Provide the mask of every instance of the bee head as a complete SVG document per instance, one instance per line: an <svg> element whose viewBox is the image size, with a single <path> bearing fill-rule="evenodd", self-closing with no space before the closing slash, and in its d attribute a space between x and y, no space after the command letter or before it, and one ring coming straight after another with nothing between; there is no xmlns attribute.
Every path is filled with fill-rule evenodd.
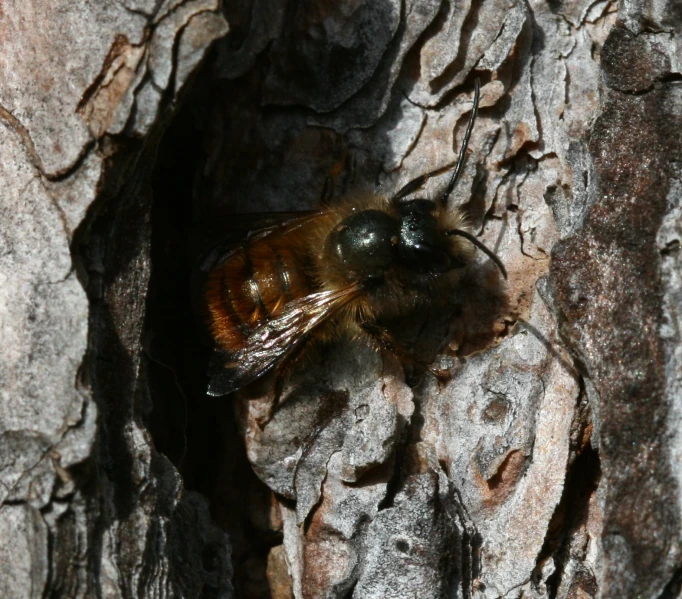
<svg viewBox="0 0 682 599"><path fill-rule="evenodd" d="M439 227L435 214L435 204L428 200L414 200L399 206L400 222L400 237L397 251L399 263L407 269L420 273L440 274L462 265L452 258L448 251L447 241Z"/></svg>
<svg viewBox="0 0 682 599"><path fill-rule="evenodd" d="M327 244L327 253L356 276L366 281L380 280L385 272L395 261L395 249L400 240L400 222L389 214L380 210L369 209L355 213L341 221L329 236Z"/></svg>

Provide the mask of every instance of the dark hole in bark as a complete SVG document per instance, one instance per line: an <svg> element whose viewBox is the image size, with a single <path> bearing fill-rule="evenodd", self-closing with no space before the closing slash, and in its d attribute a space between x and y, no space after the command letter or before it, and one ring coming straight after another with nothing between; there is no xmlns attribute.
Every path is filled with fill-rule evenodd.
<svg viewBox="0 0 682 599"><path fill-rule="evenodd" d="M557 570L547 578L547 588L549 597L556 597L566 563L570 557L570 541L573 535L587 520L590 500L597 488L601 474L601 467L598 453L589 443L575 459L568 470L564 492L549 524L547 536L537 561L538 565L553 556ZM575 576L572 586L578 585L584 592L597 591L593 574L586 572Z"/></svg>
<svg viewBox="0 0 682 599"><path fill-rule="evenodd" d="M198 492L208 499L214 522L230 535L237 596L265 598L271 596L266 574L268 554L271 547L281 542L281 532L268 528L272 494L251 470L237 426L230 397L210 397L206 394L208 362L211 350L202 334L200 319L193 309L192 271L198 258L191 253L190 239L194 232L195 213L194 198L196 173L202 168L205 155L202 149L203 137L194 117L198 108L191 97L171 123L160 144L153 180L152 239L152 271L148 299L145 332L146 367L152 405L146 421L156 447L171 460L182 476L185 488ZM204 554L203 561L211 560L213 556Z"/></svg>

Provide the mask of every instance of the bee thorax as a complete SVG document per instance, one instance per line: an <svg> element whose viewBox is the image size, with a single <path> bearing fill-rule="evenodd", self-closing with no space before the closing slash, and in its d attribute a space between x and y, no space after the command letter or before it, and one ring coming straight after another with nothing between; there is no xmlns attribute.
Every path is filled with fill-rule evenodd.
<svg viewBox="0 0 682 599"><path fill-rule="evenodd" d="M399 237L400 231L400 223L388 213L378 210L365 210L348 216L330 233L325 248L327 255L354 278L368 282L381 280L384 272L394 263L396 241Z"/></svg>

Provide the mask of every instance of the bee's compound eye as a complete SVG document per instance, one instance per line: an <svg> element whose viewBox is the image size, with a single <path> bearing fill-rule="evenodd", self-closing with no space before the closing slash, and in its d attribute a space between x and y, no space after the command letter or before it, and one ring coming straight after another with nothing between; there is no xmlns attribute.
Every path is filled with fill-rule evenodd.
<svg viewBox="0 0 682 599"><path fill-rule="evenodd" d="M368 276L379 274L390 265L394 258L394 248L400 235L400 222L388 214L379 210L364 210L348 217L333 230L328 242L329 251L340 261L352 269Z"/></svg>

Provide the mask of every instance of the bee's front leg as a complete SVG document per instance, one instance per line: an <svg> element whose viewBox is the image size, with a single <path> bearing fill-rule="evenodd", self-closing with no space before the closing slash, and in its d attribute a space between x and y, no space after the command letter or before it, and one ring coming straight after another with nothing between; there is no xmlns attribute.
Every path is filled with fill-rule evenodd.
<svg viewBox="0 0 682 599"><path fill-rule="evenodd" d="M268 411L264 416L257 419L257 423L261 430L272 420L277 410L281 405L284 388L295 366L310 348L310 341L305 341L289 352L279 363L275 368L275 378L273 387L274 393L273 400Z"/></svg>
<svg viewBox="0 0 682 599"><path fill-rule="evenodd" d="M401 188L391 199L396 204L402 204L404 199L404 198L422 188L428 181L432 177L440 175L450 170L455 164L449 164L427 173L421 175L410 181Z"/></svg>
<svg viewBox="0 0 682 599"><path fill-rule="evenodd" d="M399 343L388 329L374 322L363 322L360 326L380 347L391 352L404 366L408 364L429 372L442 384L450 380L450 372L437 369L419 360L412 355Z"/></svg>

